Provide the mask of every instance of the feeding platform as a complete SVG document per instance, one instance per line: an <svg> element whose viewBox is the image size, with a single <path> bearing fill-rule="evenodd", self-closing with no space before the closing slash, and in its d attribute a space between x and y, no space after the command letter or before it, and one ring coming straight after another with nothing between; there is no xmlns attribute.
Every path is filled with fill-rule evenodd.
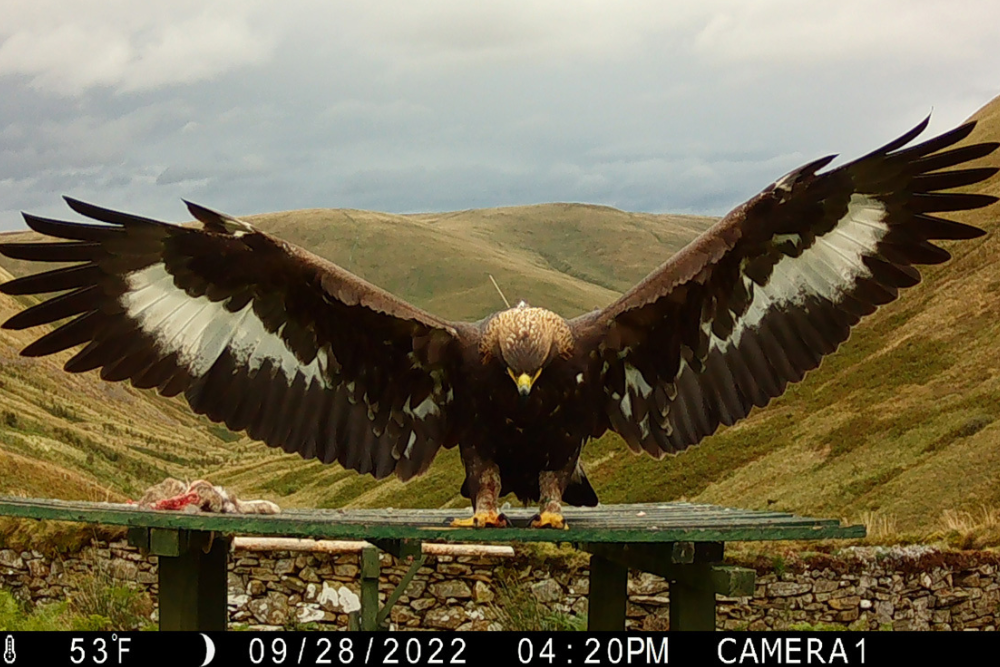
<svg viewBox="0 0 1000 667"><path fill-rule="evenodd" d="M354 623L360 629L374 630L384 626L390 610L426 558L421 546L425 542L568 542L591 554L588 630L624 630L628 568L659 574L670 581L670 628L676 630L712 630L715 626L715 595L746 596L753 595L754 571L721 563L726 541L806 540L865 537L864 525L842 526L838 520L808 518L780 512L753 511L681 502L642 504L604 505L593 508L563 508L569 530L535 529L527 527L534 512L527 509L504 510L513 527L500 529L452 528L451 520L468 516L469 510L337 509L289 509L274 515L215 514L149 510L125 504L0 497L0 516L128 526L130 543L158 557L160 621L161 630L224 630L227 623L227 565L232 534L324 539L360 539L372 544L361 551L361 609ZM380 610L378 605L379 549L411 564L408 572Z"/></svg>

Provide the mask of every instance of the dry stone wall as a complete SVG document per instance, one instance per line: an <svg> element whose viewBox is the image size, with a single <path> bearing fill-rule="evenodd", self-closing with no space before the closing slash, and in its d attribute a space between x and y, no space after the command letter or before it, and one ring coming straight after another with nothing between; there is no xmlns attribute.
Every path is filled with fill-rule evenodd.
<svg viewBox="0 0 1000 667"><path fill-rule="evenodd" d="M719 599L716 625L721 629L774 630L823 624L855 629L936 630L996 630L1000 600L1000 555L993 552L943 552L925 547L847 549L835 556L823 555L788 563L768 557L747 563L759 571L753 598ZM390 614L392 627L449 630L504 630L510 615L503 613L499 573L524 593L516 599L568 617L586 618L589 584L587 568L525 558L430 556ZM304 626L346 628L349 613L359 608L358 554L344 554L238 551L231 556L228 582L230 621L263 630ZM97 571L113 581L131 582L157 597L156 558L144 556L123 542L96 542L70 557L48 558L38 552L0 549L0 586L35 604L60 601L72 594L77 581ZM661 630L668 629L669 583L647 572L630 574L627 626L634 629ZM407 571L407 566L383 554L380 598L384 601Z"/></svg>

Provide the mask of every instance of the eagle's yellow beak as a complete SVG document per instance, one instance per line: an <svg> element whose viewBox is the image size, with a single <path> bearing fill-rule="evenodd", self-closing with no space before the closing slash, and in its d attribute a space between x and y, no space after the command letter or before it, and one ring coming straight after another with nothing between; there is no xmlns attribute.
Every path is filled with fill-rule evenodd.
<svg viewBox="0 0 1000 667"><path fill-rule="evenodd" d="M519 393L522 397L528 396L534 383L541 373L541 368L532 375L526 373L522 373L518 375L508 367L508 373L517 385Z"/></svg>

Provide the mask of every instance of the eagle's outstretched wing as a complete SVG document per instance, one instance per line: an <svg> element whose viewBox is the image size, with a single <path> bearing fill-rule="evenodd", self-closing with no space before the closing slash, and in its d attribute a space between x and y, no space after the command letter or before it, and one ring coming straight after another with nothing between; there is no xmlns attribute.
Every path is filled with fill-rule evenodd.
<svg viewBox="0 0 1000 667"><path fill-rule="evenodd" d="M997 173L995 168L954 168L994 151L998 143L982 143L954 148L973 130L973 122L911 148L902 148L926 128L926 120L910 132L862 158L824 173L816 173L834 158L826 157L793 171L733 211L607 308L577 318L569 323L581 345L601 358L598 381L603 384L609 421L632 448L658 457L690 447L715 431L720 423L730 425L783 392L788 382L798 381L849 336L851 326L921 278L914 264L935 264L949 260L950 254L929 241L940 239L969 239L985 233L977 228L936 217L936 213L977 208L996 202L996 197L942 191L979 182Z"/></svg>
<svg viewBox="0 0 1000 667"><path fill-rule="evenodd" d="M6 294L61 293L10 318L3 327L19 330L72 318L23 349L25 356L41 356L84 345L65 365L66 371L79 372L99 368L103 380L129 380L138 388L154 388L168 397L182 392L194 410L275 447L382 477L394 472L404 480L426 469L440 446L455 445L449 421L461 376L462 347L477 344L476 328L448 322L416 308L327 261L259 231L243 221L189 203L189 208L205 229L183 227L109 210L66 198L72 210L106 224L80 224L24 215L30 228L61 242L1 244L0 253L19 259L76 264L9 281L0 288Z"/></svg>

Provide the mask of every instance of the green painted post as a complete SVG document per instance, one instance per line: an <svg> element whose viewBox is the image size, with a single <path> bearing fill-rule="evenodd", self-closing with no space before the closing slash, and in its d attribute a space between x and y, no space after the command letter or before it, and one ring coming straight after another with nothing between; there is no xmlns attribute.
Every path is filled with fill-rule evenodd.
<svg viewBox="0 0 1000 667"><path fill-rule="evenodd" d="M625 619L627 596L627 582L628 568L615 562L596 555L590 555L590 583L588 603L588 631L623 631L625 627Z"/></svg>
<svg viewBox="0 0 1000 667"><path fill-rule="evenodd" d="M407 571L391 594L387 598L384 605L377 615L375 625L380 628L388 628L388 620L390 616L392 608L405 591L421 566L425 564L427 557L426 555L420 555L420 557L413 561Z"/></svg>
<svg viewBox="0 0 1000 667"><path fill-rule="evenodd" d="M714 592L704 587L694 587L680 581L671 581L669 585L669 618L671 631L714 631L716 610Z"/></svg>
<svg viewBox="0 0 1000 667"><path fill-rule="evenodd" d="M186 546L178 555L158 555L159 603L159 629L169 631L182 630L221 631L227 628L227 561L229 549L229 539L216 535L213 540L211 532L197 531L180 531L178 542ZM210 542L212 546L208 551L204 549Z"/></svg>
<svg viewBox="0 0 1000 667"><path fill-rule="evenodd" d="M363 548L361 552L360 593L360 631L372 631L377 630L377 619L379 608L378 591L380 575L380 563L378 549L373 546L368 546Z"/></svg>

